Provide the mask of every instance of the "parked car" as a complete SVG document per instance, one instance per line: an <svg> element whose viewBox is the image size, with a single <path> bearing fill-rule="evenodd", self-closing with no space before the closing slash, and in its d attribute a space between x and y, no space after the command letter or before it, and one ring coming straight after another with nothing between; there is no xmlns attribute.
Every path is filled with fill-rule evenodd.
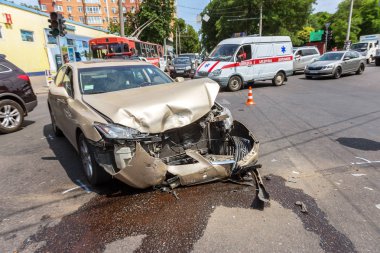
<svg viewBox="0 0 380 253"><path fill-rule="evenodd" d="M171 78L175 78L179 76L184 77L189 77L193 78L195 73L195 69L194 65L189 57L177 57L179 58L175 58L172 62L172 64L169 68Z"/></svg>
<svg viewBox="0 0 380 253"><path fill-rule="evenodd" d="M353 72L357 74L361 74L364 72L365 68L366 59L359 53L355 51L338 51L334 52L330 52L326 53L317 60L310 64L305 67L305 78L310 79L313 77L320 77L324 76L336 78L336 79L340 78L342 74Z"/></svg>
<svg viewBox="0 0 380 253"><path fill-rule="evenodd" d="M133 187L142 188L163 185L177 186L199 184L229 177L245 171L257 162L259 143L252 133L242 124L233 120L230 110L215 102L220 86L210 79L200 79L179 83L175 82L158 68L147 63L126 61L96 62L87 62L67 63L58 71L54 85L49 86L48 105L52 122L52 129L57 136L64 134L80 155L85 174L92 185L103 183L113 177Z"/></svg>
<svg viewBox="0 0 380 253"><path fill-rule="evenodd" d="M296 48L293 48L293 53L294 57L293 64L294 72L299 71L304 71L305 67L316 59L320 58L320 53L318 49L315 47L300 47Z"/></svg>
<svg viewBox="0 0 380 253"><path fill-rule="evenodd" d="M197 53L184 53L182 54L181 54L177 57L188 57L190 58L192 63L193 63L195 68L199 65L201 61L200 58L199 54Z"/></svg>
<svg viewBox="0 0 380 253"><path fill-rule="evenodd" d="M22 70L7 60L5 59L5 55L0 55L0 133L11 133L19 130L22 126L24 119L37 105L37 98L32 88L29 76Z"/></svg>

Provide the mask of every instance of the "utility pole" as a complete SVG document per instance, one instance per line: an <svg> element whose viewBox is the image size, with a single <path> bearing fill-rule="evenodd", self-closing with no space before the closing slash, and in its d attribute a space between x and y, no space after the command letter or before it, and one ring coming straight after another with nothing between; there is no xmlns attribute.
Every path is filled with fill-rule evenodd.
<svg viewBox="0 0 380 253"><path fill-rule="evenodd" d="M329 28L331 24L332 23L325 23L325 29L326 27L325 34L325 52L327 52L328 48L328 40Z"/></svg>
<svg viewBox="0 0 380 253"><path fill-rule="evenodd" d="M119 15L120 31L120 36L123 37L125 36L124 25L124 17L123 13L122 0L119 0L118 4L119 8Z"/></svg>
<svg viewBox="0 0 380 253"><path fill-rule="evenodd" d="M178 56L178 24L176 27L176 32L175 30L176 34L176 53Z"/></svg>
<svg viewBox="0 0 380 253"><path fill-rule="evenodd" d="M263 9L263 5L261 2L260 11L260 15L259 30L259 35L261 38L262 34L262 22L263 16L262 18Z"/></svg>
<svg viewBox="0 0 380 253"><path fill-rule="evenodd" d="M346 38L347 47L349 48L349 43L348 45L350 38L350 34L351 24L352 16L353 8L354 0L351 0L350 10L348 23L348 27L347 31Z"/></svg>

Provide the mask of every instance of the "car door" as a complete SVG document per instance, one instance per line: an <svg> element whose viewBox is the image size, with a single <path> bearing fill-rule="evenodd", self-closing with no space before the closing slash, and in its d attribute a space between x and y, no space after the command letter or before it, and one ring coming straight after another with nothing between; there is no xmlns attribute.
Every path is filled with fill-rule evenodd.
<svg viewBox="0 0 380 253"><path fill-rule="evenodd" d="M62 86L66 90L68 97L62 97L58 99L58 103L60 106L61 114L62 116L60 124L62 126L61 130L65 133L65 135L71 143L75 144L77 122L76 123L75 116L76 114L75 111L74 86L73 69L69 66L68 66L63 77Z"/></svg>
<svg viewBox="0 0 380 253"><path fill-rule="evenodd" d="M351 71L353 67L352 65L351 52L346 52L343 57L342 68L342 73L347 73Z"/></svg>
<svg viewBox="0 0 380 253"><path fill-rule="evenodd" d="M60 104L58 104L58 99L60 99L57 92L54 91L58 89L58 88L62 86L62 83L64 75L66 70L66 66L64 66L59 69L54 81L54 85L51 85L50 87L48 99L49 104L51 111L52 117L54 117L54 121L59 128L63 127L61 125L62 112L60 109Z"/></svg>
<svg viewBox="0 0 380 253"><path fill-rule="evenodd" d="M242 76L244 80L244 81L248 81L253 80L254 72L254 70L252 60L252 50L251 45L242 45L237 51L237 52L235 56L235 61L240 63L239 64L236 68L236 72Z"/></svg>
<svg viewBox="0 0 380 253"><path fill-rule="evenodd" d="M302 65L303 67L302 60L303 54L303 50L301 49L299 49L295 52L294 57L294 70L299 70L303 68Z"/></svg>
<svg viewBox="0 0 380 253"><path fill-rule="evenodd" d="M12 85L11 78L11 77L13 74L13 73L12 69L11 69L0 62L0 94L6 92L8 92Z"/></svg>
<svg viewBox="0 0 380 253"><path fill-rule="evenodd" d="M254 79L257 80L262 80L271 79L273 78L275 74L274 73L276 70L273 66L272 62L274 61L272 59L274 55L273 43L264 43L262 44L255 44L254 49L254 66L253 70L254 74Z"/></svg>

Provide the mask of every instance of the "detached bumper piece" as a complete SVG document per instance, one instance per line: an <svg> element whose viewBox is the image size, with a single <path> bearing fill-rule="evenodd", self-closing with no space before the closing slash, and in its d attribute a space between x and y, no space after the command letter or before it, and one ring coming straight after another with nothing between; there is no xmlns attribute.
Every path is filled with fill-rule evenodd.
<svg viewBox="0 0 380 253"><path fill-rule="evenodd" d="M158 188L168 188L173 189L179 186L188 186L229 179L235 182L245 182L248 178L255 181L259 199L265 202L269 201L269 196L265 189L258 170L262 166L257 164L258 158L259 143L255 137L244 125L237 121L228 121L229 115L216 110L197 121L184 127L167 131L142 140L113 142L99 148L96 156L97 162L111 175L121 181L133 187L142 189L151 187Z"/></svg>

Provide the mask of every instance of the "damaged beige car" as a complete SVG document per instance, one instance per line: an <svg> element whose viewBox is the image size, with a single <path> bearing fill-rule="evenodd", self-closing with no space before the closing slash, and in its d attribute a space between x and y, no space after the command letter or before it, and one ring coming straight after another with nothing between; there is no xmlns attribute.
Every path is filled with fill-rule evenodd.
<svg viewBox="0 0 380 253"><path fill-rule="evenodd" d="M72 63L64 65L57 74L54 85L50 87L48 102L53 129L56 135L64 134L80 154L85 174L92 185L103 183L113 177L133 187L141 189L165 185L172 188L182 185L191 185L229 178L234 175L241 177L245 176L248 168L254 167L258 158L259 143L251 132L243 125L233 119L229 110L215 102L220 86L210 79L199 79L181 83L175 82L159 69L147 63L119 61L104 62ZM251 177L261 180L259 174L250 174Z"/></svg>

